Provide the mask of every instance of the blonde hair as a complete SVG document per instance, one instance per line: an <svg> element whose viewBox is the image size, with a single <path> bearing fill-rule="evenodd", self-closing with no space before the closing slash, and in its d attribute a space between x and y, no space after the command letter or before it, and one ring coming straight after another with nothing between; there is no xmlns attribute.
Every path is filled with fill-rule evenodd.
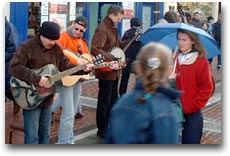
<svg viewBox="0 0 230 156"><path fill-rule="evenodd" d="M143 81L143 86L145 94L146 93L154 93L161 83L163 78L165 77L165 73L167 72L169 68L172 63L172 51L166 46L162 44L153 42L144 46L138 54L136 58L136 62L141 70L141 76L140 76Z"/></svg>
<svg viewBox="0 0 230 156"><path fill-rule="evenodd" d="M65 30L63 25L61 21L60 20L56 18L52 18L53 23L54 22L59 26L60 32L63 32Z"/></svg>

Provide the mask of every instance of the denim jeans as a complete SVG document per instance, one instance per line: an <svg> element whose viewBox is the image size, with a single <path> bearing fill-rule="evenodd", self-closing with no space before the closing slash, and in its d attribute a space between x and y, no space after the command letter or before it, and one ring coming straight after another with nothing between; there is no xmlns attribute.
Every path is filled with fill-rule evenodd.
<svg viewBox="0 0 230 156"><path fill-rule="evenodd" d="M27 144L49 144L50 134L51 120L52 106L48 106L50 107L41 107L43 108L38 107L34 109L30 110L27 110L23 109L24 125L24 130L25 136L24 143Z"/></svg>
<svg viewBox="0 0 230 156"><path fill-rule="evenodd" d="M74 135L73 131L74 127L75 112L78 111L78 107L80 103L80 98L82 87L82 86L81 82L79 82L73 86L69 87L63 87L59 95L60 96L59 99L57 98L54 103L54 108L56 104L57 103L61 102L60 103L62 107L62 111L58 133L58 144L74 144Z"/></svg>
<svg viewBox="0 0 230 156"><path fill-rule="evenodd" d="M61 100L60 99L60 95L59 93L55 99L55 103L54 101L53 106L52 112L53 112L57 111L61 106L62 108ZM75 114L80 113L82 113L82 106L80 100L79 103L77 102L79 104L75 104L77 105L75 109ZM74 86L78 89L75 89L79 91L76 91L78 95L79 92L81 95L82 87L82 83L80 82L76 84L74 84L78 86Z"/></svg>

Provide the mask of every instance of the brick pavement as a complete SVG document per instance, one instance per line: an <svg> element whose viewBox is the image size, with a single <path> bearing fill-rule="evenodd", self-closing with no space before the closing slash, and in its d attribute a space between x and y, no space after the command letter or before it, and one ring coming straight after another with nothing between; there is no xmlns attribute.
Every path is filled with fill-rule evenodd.
<svg viewBox="0 0 230 156"><path fill-rule="evenodd" d="M87 106L83 107L83 113L86 115L81 119L76 119L75 122L74 131L75 135L85 132L91 129L96 127L96 123L95 119L96 117L95 108L91 108ZM20 111L17 115L13 115L12 110L13 110L12 105L10 102L6 102L5 105L5 143L8 144L9 142L10 123L14 120L18 121L22 121L22 111ZM219 123L221 120L222 111L221 110L221 102L220 102L216 104L208 107L209 108L204 109L204 116L205 120ZM220 132L210 131L210 129L204 129L204 131L201 143L204 144L220 144L222 140L221 141L222 133ZM98 82L99 81L95 80L91 82L83 83L83 85L82 96L89 97L97 99L98 87ZM61 110L60 110L54 114L53 119L54 123L52 124L51 131L51 138L50 143L54 143L57 142L57 135ZM23 132L17 131L16 130L13 134L12 144L23 144L23 139L24 135ZM212 64L212 71L215 81L221 81L222 74L221 70L217 69L216 66L216 58L214 58L214 62ZM132 90L134 86L135 82L135 77L132 75L130 78L128 87L128 91Z"/></svg>

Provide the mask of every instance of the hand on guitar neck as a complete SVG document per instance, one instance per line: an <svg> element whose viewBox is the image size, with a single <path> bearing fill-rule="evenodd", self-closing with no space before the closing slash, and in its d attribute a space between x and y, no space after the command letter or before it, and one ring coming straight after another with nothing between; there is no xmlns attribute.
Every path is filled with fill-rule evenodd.
<svg viewBox="0 0 230 156"><path fill-rule="evenodd" d="M119 70L120 68L118 61L112 61L110 62L105 62L103 63L108 64L109 68L113 70Z"/></svg>

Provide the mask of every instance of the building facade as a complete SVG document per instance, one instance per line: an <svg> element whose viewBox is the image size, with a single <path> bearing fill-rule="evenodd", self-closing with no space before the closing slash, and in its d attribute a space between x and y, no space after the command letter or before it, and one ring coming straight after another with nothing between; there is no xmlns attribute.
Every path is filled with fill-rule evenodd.
<svg viewBox="0 0 230 156"><path fill-rule="evenodd" d="M90 47L92 37L97 25L106 15L108 9L110 5L115 4L119 5L123 8L125 13L121 23L119 25L119 31L120 37L130 27L129 22L132 17L137 17L142 20L143 26L143 32L153 25L156 24L159 19L163 18L164 13L169 10L173 10L177 11L177 3L163 2L125 2L8 2L6 6L6 11L5 13L7 17L16 27L18 31L19 35L19 44L37 33L42 22L47 20L51 21L54 19L58 19L61 23L65 29L67 26L69 21L73 20L79 15L83 15L88 19L89 23L89 27L84 36L87 40ZM201 11L203 14L202 18L204 19L208 16L213 16L216 20L218 9L218 2L183 2L181 4L185 10L191 13L191 14L195 11ZM20 16L18 16L19 14L20 11Z"/></svg>

